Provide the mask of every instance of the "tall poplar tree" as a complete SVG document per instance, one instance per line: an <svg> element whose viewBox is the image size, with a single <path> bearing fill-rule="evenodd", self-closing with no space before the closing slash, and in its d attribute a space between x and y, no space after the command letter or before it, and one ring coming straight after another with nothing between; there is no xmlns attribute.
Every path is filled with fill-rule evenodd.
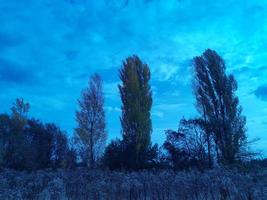
<svg viewBox="0 0 267 200"><path fill-rule="evenodd" d="M78 127L76 129L76 134L78 139L85 150L87 160L87 165L92 168L96 167L96 163L102 153L103 153L105 145L107 135L106 130L105 116L104 107L104 99L102 82L101 78L98 74L94 74L90 79L88 87L82 92L81 98L78 102L80 108L76 113L76 119L78 123Z"/></svg>
<svg viewBox="0 0 267 200"><path fill-rule="evenodd" d="M233 75L226 75L226 67L223 60L215 51L208 49L200 56L194 58L194 67L195 71L194 88L196 99L196 105L198 110L202 117L202 118L206 125L205 126L209 148L214 144L217 157L219 162L225 164L232 164L241 159L245 152L246 144L246 120L242 113L242 109L239 103L238 97L235 94L237 87L237 83L235 80Z"/></svg>
<svg viewBox="0 0 267 200"><path fill-rule="evenodd" d="M119 72L120 78L122 82L119 86L119 89L122 102L122 113L121 120L123 140L124 147L126 154L125 162L128 168L142 168L146 160L146 154L151 144L151 139L152 125L150 115L151 108L152 104L152 93L151 88L149 83L150 77L150 71L148 65L143 63L136 55L127 58L123 63L123 66Z"/></svg>

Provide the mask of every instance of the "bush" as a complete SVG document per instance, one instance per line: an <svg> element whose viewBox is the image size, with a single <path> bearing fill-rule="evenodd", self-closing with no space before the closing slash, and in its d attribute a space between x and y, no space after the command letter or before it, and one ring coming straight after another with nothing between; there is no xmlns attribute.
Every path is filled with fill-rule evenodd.
<svg viewBox="0 0 267 200"><path fill-rule="evenodd" d="M132 153L131 150L133 147L128 145L124 145L123 141L122 141L118 139L113 141L107 146L103 159L104 163L104 164L108 169L113 170L117 169L118 170L135 170L146 169L157 168L159 167L158 158L157 160L158 154L158 145L156 144L152 146L151 144L146 151L139 155L142 161L142 162L138 163L138 167L131 158Z"/></svg>

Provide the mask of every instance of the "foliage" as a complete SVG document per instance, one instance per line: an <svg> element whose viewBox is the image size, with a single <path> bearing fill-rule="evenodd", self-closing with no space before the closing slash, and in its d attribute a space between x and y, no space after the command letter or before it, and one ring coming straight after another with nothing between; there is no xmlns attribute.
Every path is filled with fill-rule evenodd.
<svg viewBox="0 0 267 200"><path fill-rule="evenodd" d="M208 168L209 166L207 142L204 131L200 125L200 121L196 119L197 120L189 120L181 119L178 131L174 131L170 130L166 131L166 140L163 146L167 151L169 159L174 169L182 170L192 168L196 168L200 170Z"/></svg>
<svg viewBox="0 0 267 200"><path fill-rule="evenodd" d="M152 124L151 119L152 93L150 82L151 75L148 65L142 62L139 57L135 56L128 57L124 62L119 72L121 82L118 86L122 103L121 125L122 129L122 139L113 140L105 149L106 137L107 139L104 105L103 83L99 75L95 74L91 76L87 87L82 92L81 97L78 101L79 108L76 114L77 126L71 145L65 133L56 124L45 124L34 118L28 119L29 104L22 99L17 99L11 109L11 114L0 114L0 169L28 170L29 171L50 168L56 169L61 168L67 169L79 166L87 166L94 168L102 166L111 170L123 170L164 169L185 170L196 169L202 171L220 166L233 166L245 169L252 167L247 165L248 159L251 154L249 150L246 135L246 120L242 113L242 109L236 96L237 84L232 74L227 76L225 62L215 51L208 49L200 56L194 58L194 76L193 87L196 100L196 107L200 115L196 118L181 120L177 131L167 130L166 134L167 138L162 147L151 144ZM260 162L264 166L264 161Z"/></svg>
<svg viewBox="0 0 267 200"><path fill-rule="evenodd" d="M104 164L107 167L111 170L129 170L129 162L131 162L131 155L129 151L129 146L124 144L124 142L118 139L112 141L111 142L106 148L105 153L103 158ZM142 166L142 168L141 167L139 169L160 168L160 163L158 159L158 146L156 143L154 146L150 145L143 154L144 156L143 158L145 161Z"/></svg>
<svg viewBox="0 0 267 200"><path fill-rule="evenodd" d="M241 160L246 153L246 146L247 142L245 133L246 129L245 127L246 121L245 117L242 114L242 109L239 103L238 98L235 94L237 87L237 83L232 75L226 75L226 67L223 60L215 51L208 49L200 56L194 58L194 67L195 71L194 82L194 90L196 98L196 106L202 118L206 125L205 127L208 140L209 143L214 143L217 160L223 164L233 164Z"/></svg>
<svg viewBox="0 0 267 200"><path fill-rule="evenodd" d="M44 124L35 119L28 119L27 115L29 104L24 102L22 98L21 100L16 100L16 102L12 108L12 112L11 116L4 114L0 114L0 132L1 150L0 163L2 168L6 168L20 170L28 170L28 171L47 168L51 167L58 168L60 167L65 168L76 162L76 158L73 158L75 156L68 145L68 140L65 134L54 124ZM72 153L72 161L68 156Z"/></svg>
<svg viewBox="0 0 267 200"><path fill-rule="evenodd" d="M145 165L146 161L146 157L145 153L149 147L151 142L151 137L152 127L150 115L152 114L150 112L152 104L152 95L151 88L149 83L150 77L150 71L148 65L144 64L137 56L133 56L127 58L124 62L119 74L122 82L119 88L122 104L122 114L121 119L123 142L123 149L125 153L126 158L132 158L130 159L124 159L124 167L129 168L136 169L141 168Z"/></svg>
<svg viewBox="0 0 267 200"><path fill-rule="evenodd" d="M82 93L82 98L78 101L80 109L76 113L76 119L78 123L78 127L76 129L76 136L79 143L82 149L80 149L81 156L80 157L88 160L84 161L92 168L96 167L96 163L104 151L105 142L107 137L105 126L104 99L102 84L102 81L99 75L95 74L90 78L88 89L87 87ZM83 156L85 152L86 156Z"/></svg>
<svg viewBox="0 0 267 200"><path fill-rule="evenodd" d="M111 142L106 148L105 153L103 158L105 166L112 170L118 169L122 170L123 168L123 162L124 164L123 157L124 159L123 150L123 145L121 140L117 139L112 141Z"/></svg>

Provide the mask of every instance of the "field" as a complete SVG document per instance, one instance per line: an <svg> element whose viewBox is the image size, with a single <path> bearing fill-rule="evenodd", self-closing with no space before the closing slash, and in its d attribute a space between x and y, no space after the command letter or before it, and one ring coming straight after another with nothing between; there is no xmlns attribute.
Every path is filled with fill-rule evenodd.
<svg viewBox="0 0 267 200"><path fill-rule="evenodd" d="M110 199L151 200L170 200L174 199L183 200L267 200L267 171L244 173L233 171L220 169L207 171L203 173L194 171L188 172L175 172L170 170L158 171L122 172L113 172L105 170L92 170L78 169L74 171L61 170L57 171L50 170L38 171L33 173L9 171L0 172L0 199L10 200L13 199L63 199L83 200L90 199Z"/></svg>

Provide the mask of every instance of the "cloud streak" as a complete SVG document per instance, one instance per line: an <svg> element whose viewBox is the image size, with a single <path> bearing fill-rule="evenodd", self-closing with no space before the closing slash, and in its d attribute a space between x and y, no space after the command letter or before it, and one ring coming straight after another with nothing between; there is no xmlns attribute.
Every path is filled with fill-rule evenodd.
<svg viewBox="0 0 267 200"><path fill-rule="evenodd" d="M7 60L1 59L0 60L0 82L4 83L5 84L14 84L27 85L36 84L38 81L37 77L33 74L31 69L27 69L26 67L23 67L15 63L13 63Z"/></svg>
<svg viewBox="0 0 267 200"><path fill-rule="evenodd" d="M257 97L265 101L267 101L267 84L263 85L262 85L257 88L254 93Z"/></svg>

